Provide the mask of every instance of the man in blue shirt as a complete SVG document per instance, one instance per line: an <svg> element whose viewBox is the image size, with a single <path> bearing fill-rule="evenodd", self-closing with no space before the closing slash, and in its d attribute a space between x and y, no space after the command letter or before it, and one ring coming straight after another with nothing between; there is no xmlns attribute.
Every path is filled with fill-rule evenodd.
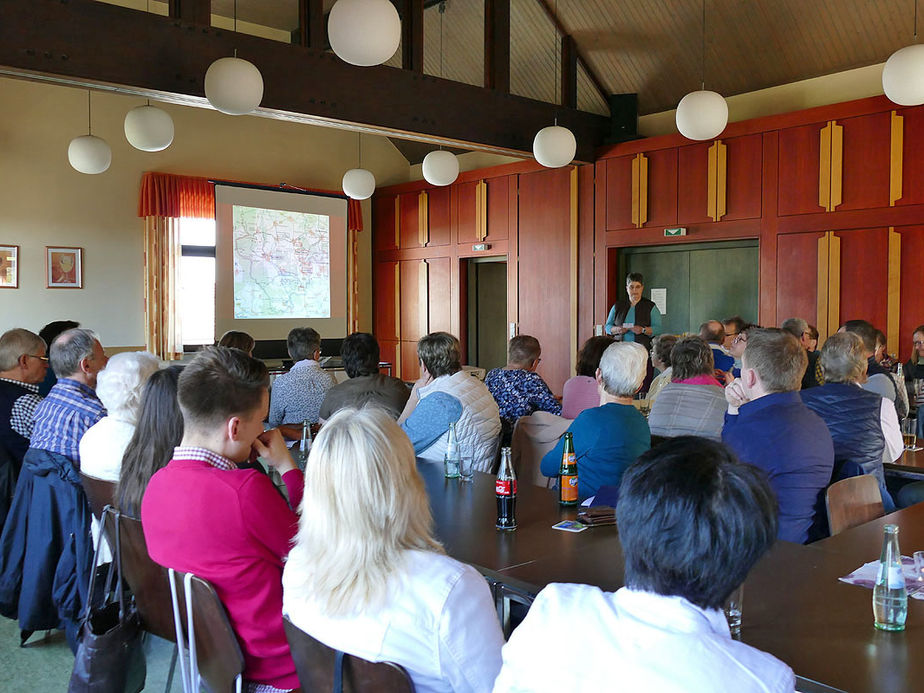
<svg viewBox="0 0 924 693"><path fill-rule="evenodd" d="M761 468L766 472L779 504L779 539L806 544L827 535L824 493L831 480L834 461L834 448L830 434L823 420L804 405L798 393L807 362L805 351L795 337L780 328L749 330L740 378L733 381L725 390L728 407L721 439L736 452L741 460Z"/></svg>

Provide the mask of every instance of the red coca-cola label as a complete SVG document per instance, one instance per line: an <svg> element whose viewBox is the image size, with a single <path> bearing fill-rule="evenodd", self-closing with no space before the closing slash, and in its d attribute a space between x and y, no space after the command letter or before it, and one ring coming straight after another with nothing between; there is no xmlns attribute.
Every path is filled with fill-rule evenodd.
<svg viewBox="0 0 924 693"><path fill-rule="evenodd" d="M507 496L516 495L517 491L517 480L508 480L496 479L495 489L496 495Z"/></svg>

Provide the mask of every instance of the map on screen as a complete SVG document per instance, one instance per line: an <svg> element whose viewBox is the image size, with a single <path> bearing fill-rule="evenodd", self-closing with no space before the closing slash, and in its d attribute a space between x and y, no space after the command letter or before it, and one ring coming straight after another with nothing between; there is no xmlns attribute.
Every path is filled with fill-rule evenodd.
<svg viewBox="0 0 924 693"><path fill-rule="evenodd" d="M329 318L331 314L330 269L330 216L233 205L232 216L234 319L285 318Z"/></svg>

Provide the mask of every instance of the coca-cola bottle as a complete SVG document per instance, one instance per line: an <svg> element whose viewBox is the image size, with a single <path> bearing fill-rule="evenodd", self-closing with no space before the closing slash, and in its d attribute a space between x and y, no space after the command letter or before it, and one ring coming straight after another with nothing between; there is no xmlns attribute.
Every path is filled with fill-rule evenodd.
<svg viewBox="0 0 924 693"><path fill-rule="evenodd" d="M511 461L511 451L509 447L503 447L501 453L501 461L495 487L497 506L497 520L496 525L497 529L506 531L515 530L517 526L515 513L516 507L517 483L516 476Z"/></svg>

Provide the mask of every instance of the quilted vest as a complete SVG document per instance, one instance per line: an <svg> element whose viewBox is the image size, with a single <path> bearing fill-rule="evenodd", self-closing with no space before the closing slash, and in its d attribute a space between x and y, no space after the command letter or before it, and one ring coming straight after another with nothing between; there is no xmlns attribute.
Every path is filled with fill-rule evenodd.
<svg viewBox="0 0 924 693"><path fill-rule="evenodd" d="M24 455L29 446L29 439L22 436L13 429L10 424L10 419L14 403L22 396L31 392L21 385L6 381L0 381L0 423L0 444L18 463L22 461Z"/></svg>

